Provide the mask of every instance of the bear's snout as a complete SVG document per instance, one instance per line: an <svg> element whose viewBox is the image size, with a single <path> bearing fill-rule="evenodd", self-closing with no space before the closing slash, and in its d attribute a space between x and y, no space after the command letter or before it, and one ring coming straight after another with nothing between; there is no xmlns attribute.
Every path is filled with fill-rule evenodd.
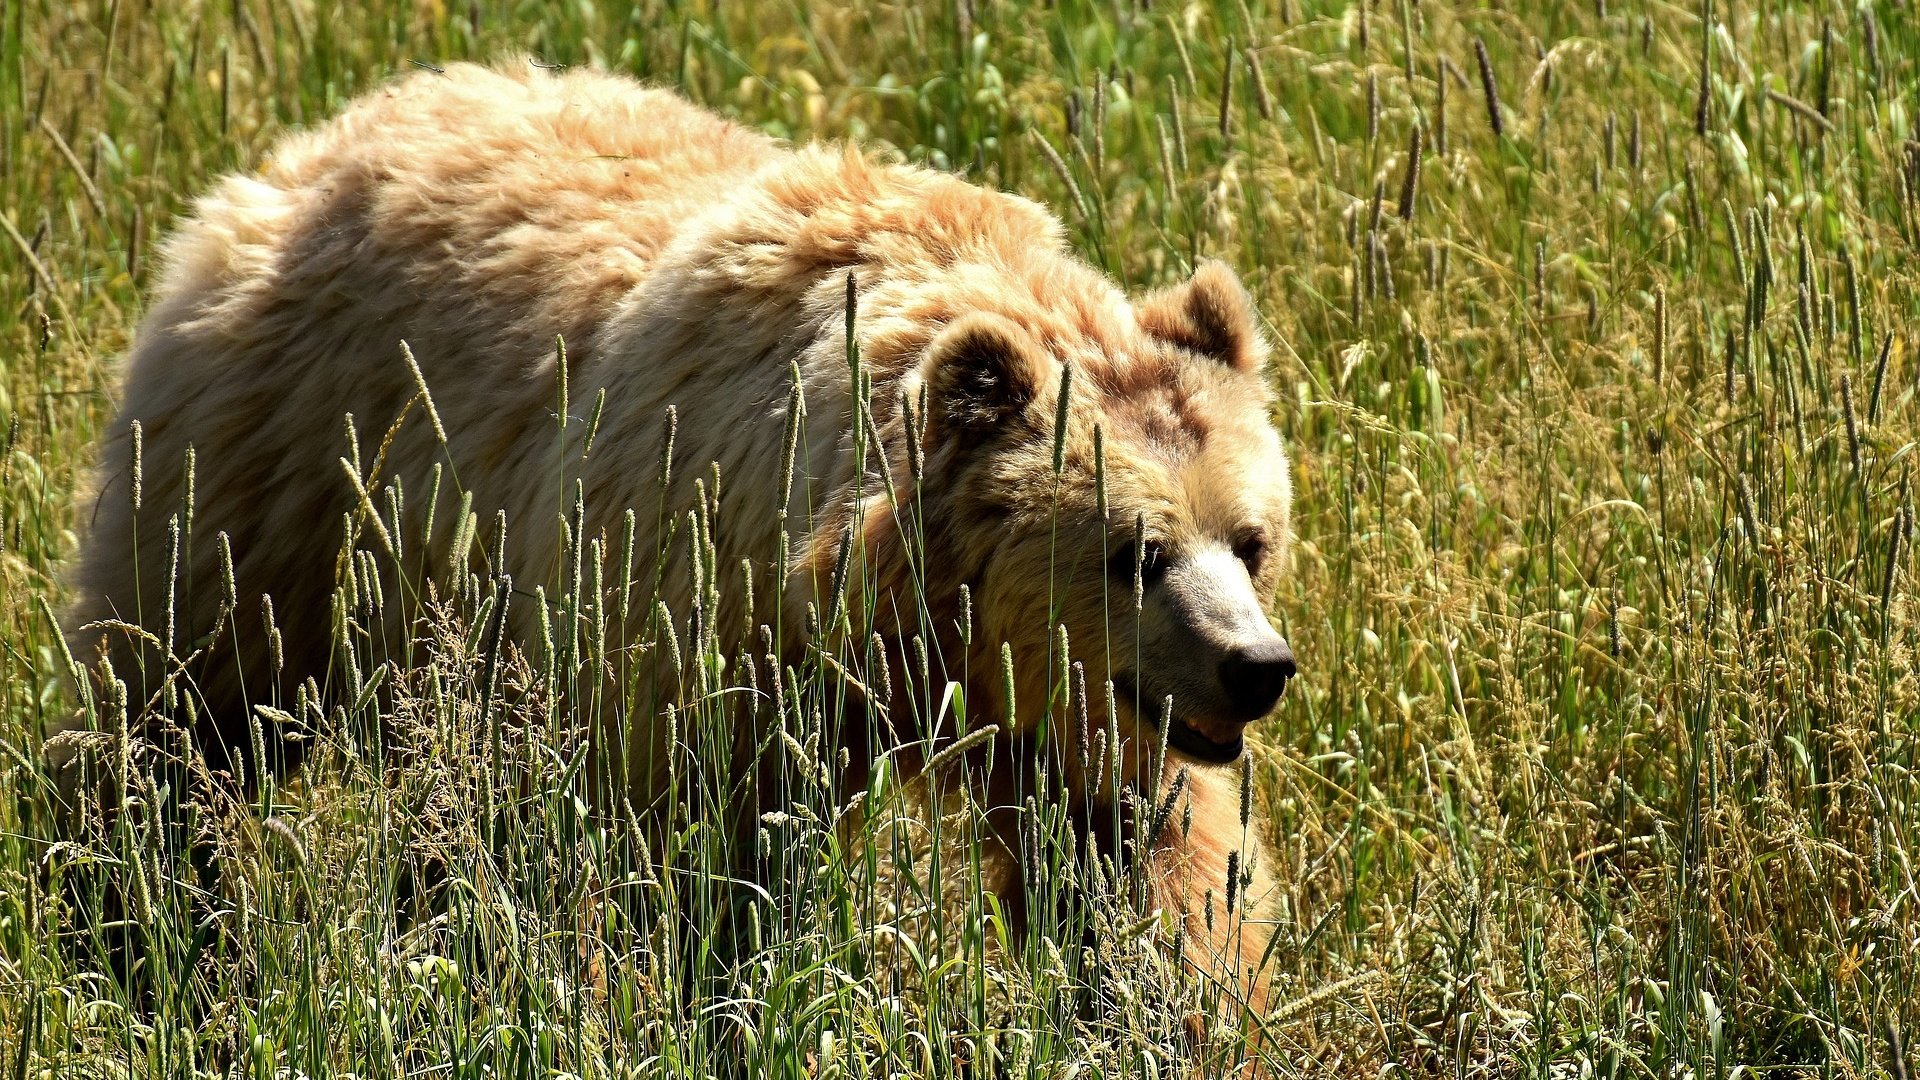
<svg viewBox="0 0 1920 1080"><path fill-rule="evenodd" d="M1297 673L1294 653L1283 639L1275 639L1237 648L1219 664L1219 680L1237 718L1249 722L1265 715L1278 703L1286 684Z"/></svg>

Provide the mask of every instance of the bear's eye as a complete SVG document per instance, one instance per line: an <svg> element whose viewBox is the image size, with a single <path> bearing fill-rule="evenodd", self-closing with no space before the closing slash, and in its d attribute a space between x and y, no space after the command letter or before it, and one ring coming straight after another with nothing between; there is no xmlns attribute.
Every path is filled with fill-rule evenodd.
<svg viewBox="0 0 1920 1080"><path fill-rule="evenodd" d="M1131 586L1137 581L1142 588L1151 588L1165 575L1168 563L1164 547L1159 541L1148 540L1142 544L1128 543L1115 550L1108 560L1108 572L1115 581Z"/></svg>
<svg viewBox="0 0 1920 1080"><path fill-rule="evenodd" d="M1235 544L1233 549L1235 556L1245 564L1250 575L1257 577L1267 551L1267 540L1265 534L1259 531L1252 531L1241 537Z"/></svg>

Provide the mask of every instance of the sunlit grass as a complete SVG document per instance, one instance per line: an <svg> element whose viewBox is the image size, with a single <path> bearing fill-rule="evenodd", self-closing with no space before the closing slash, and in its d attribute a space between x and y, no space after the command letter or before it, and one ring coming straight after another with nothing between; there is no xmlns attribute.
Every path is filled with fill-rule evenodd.
<svg viewBox="0 0 1920 1080"><path fill-rule="evenodd" d="M630 71L783 137L852 139L1045 200L1084 255L1135 290L1177 279L1206 255L1237 266L1276 339L1277 421L1295 458L1300 551L1277 613L1303 674L1259 736L1254 788L1281 855L1275 1010L1259 1049L1280 1074L1716 1075L1782 1065L1833 1075L1899 1076L1903 1033L1918 1027L1913 543L1919 166L1911 129L1920 40L1905 9L1744 6L1547 5L1513 12L1406 3L702 4L177 4L17 2L0 18L0 874L0 1068L11 1074L674 1074L730 1067L774 1075L948 1073L956 1057L1015 1075L1140 1075L1190 1059L1182 1019L1204 988L1180 983L1121 889L1094 897L1057 933L990 965L991 910L939 914L946 966L904 969L866 926L878 892L910 887L884 842L851 853L833 823L853 799L802 696L849 693L823 668L785 697L790 807L764 822L750 882L690 783L662 857L575 799L587 726L569 678L656 619L649 596L611 588L653 554L574 534L565 588L447 575L440 612L397 590L390 568L356 562L341 610L418 601L434 632L414 653L360 651L343 715L323 718L292 688L276 706L319 732L315 768L203 817L218 844L220 901L139 810L63 825L40 751L44 731L83 705L54 625L64 566L89 521L85 474L167 225L219 172L255 167L274 139L414 64L516 55ZM519 657L488 631L499 604L547 604L557 631ZM114 919L129 904L149 946L139 986L113 977ZM686 678L726 681L741 670L678 628ZM688 759L712 763L736 748L690 715ZM1061 886L1094 873L1040 844ZM862 641L840 637L848 671L875 669ZM966 663L997 666L998 643L975 642Z"/></svg>

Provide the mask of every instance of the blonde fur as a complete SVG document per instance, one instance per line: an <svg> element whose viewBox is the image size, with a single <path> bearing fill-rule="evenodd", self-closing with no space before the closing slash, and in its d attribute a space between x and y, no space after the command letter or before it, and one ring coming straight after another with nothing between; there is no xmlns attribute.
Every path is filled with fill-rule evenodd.
<svg viewBox="0 0 1920 1080"><path fill-rule="evenodd" d="M919 579L926 618L865 624L900 658L923 625L956 656L959 587L970 587L983 658L1007 641L1020 663L1012 711L991 659L975 663L967 700L999 710L1009 741L1024 739L1057 687L1047 661L1062 624L1097 689L1145 641L1140 677L1180 665L1167 615L1103 571L1112 544L1144 519L1169 552L1212 550L1256 522L1275 551L1242 586L1272 597L1289 528L1286 468L1258 373L1266 352L1237 283L1219 266L1138 305L1066 250L1058 222L1037 204L924 169L877 162L846 148L782 146L665 93L607 75L458 67L411 76L364 97L327 125L282 141L256 175L226 177L195 205L166 248L168 271L128 359L124 406L102 453L94 524L77 575L73 639L152 695L165 657L103 623L136 622L160 632L171 527L185 496L184 455L194 449L191 533L171 650L182 655L215 625L222 572L215 532L229 535L238 603L231 651L190 671L196 710L225 738L265 696L266 645L257 598L271 593L285 643L284 696L337 661L329 607L344 530L370 527L341 457L370 491L398 480L408 495L406 529L423 528L431 468L441 462L469 493L483 534L500 511L511 526L504 568L522 588L555 583L562 559L555 522L584 485L587 535L619 535L624 511L640 508L639 551L654 551L668 406L680 415L668 507L685 508L713 462L724 479L715 566L751 565L760 611L745 611L738 581L710 617L731 656L742 628L779 615L783 641L802 642L801 614L823 595L847 528L861 540L854 578L892 598L879 612L912 611ZM1159 904L1186 920L1190 956L1259 1005L1262 983L1245 972L1267 945L1259 913L1273 863L1258 836L1243 837L1238 769L1187 763L1192 829L1169 828L1153 842ZM914 491L907 441L924 439L925 553L914 562L878 476L854 476L844 310L848 274L858 280L858 336L884 468L900 492ZM1158 704L1129 701L1113 722L1127 743L1123 775L1162 796L1183 761L1152 779ZM807 402L799 483L781 492L782 438L794 364ZM588 424L555 421L558 338L576 403L607 393L596 443L583 458ZM1251 866L1251 917L1205 921L1206 895L1225 898L1228 860ZM1054 474L1054 418L1061 368L1073 370L1063 471ZM417 413L402 340L417 358L447 439ZM663 723L634 717L630 760L662 760ZM444 504L428 547L408 565L442 565L455 530ZM130 431L144 431L143 508L129 500ZM660 599L679 614L694 602L686 574L664 574ZM998 384L968 366L979 349L1012 363ZM1107 516L1099 517L1095 440L1104 441ZM629 772L635 803L649 802L659 776ZM534 636L531 601L513 605L515 636ZM790 566L772 565L784 529L793 530ZM1002 864L990 879L1016 882L1021 868ZM1093 730L1109 726L1096 689ZM902 412L925 395L927 416Z"/></svg>

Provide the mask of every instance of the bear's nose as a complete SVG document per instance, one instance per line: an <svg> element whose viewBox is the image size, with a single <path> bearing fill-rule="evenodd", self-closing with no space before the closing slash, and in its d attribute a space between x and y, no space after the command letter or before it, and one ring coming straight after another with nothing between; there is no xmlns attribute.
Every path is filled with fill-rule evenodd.
<svg viewBox="0 0 1920 1080"><path fill-rule="evenodd" d="M1270 642L1237 648L1220 664L1219 677L1234 711L1239 718L1248 721L1260 718L1273 709L1280 698L1287 682L1296 672L1295 656L1284 640L1276 639Z"/></svg>

